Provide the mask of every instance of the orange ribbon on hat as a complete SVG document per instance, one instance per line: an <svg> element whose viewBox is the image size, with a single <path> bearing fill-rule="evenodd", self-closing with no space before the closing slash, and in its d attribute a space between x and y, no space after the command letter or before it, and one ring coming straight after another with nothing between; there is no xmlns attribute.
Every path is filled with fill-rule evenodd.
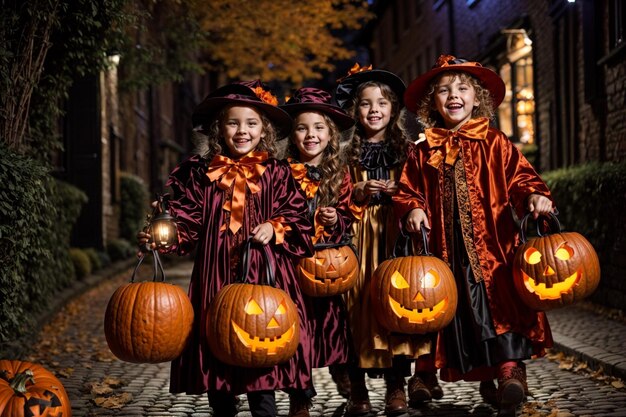
<svg viewBox="0 0 626 417"><path fill-rule="evenodd" d="M217 155L213 158L206 174L211 181L217 181L217 186L223 190L229 190L232 186L233 190L229 207L225 205L224 209L230 209L231 214L229 228L234 235L243 225L243 218L245 205L246 185L252 194L259 192L260 188L257 183L266 168L262 163L268 159L268 152L253 152L237 160L233 160L227 157L221 155Z"/></svg>
<svg viewBox="0 0 626 417"><path fill-rule="evenodd" d="M457 58L451 55L440 55L434 67L433 68L452 66L457 65L482 67L481 63L461 60L454 62Z"/></svg>
<svg viewBox="0 0 626 417"><path fill-rule="evenodd" d="M431 148L445 147L445 163L449 165L454 165L460 151L460 140L464 139L477 140L485 140L489 126L489 118L478 118L471 119L457 130L452 130L440 128L434 128L426 129L425 133L428 143ZM431 156L427 162L431 166L438 168L444 158L440 149Z"/></svg>

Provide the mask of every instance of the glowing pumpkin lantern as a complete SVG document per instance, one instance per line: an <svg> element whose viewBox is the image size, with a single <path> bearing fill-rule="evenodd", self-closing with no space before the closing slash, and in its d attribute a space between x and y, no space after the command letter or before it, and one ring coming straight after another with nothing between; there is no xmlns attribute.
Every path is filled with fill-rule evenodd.
<svg viewBox="0 0 626 417"><path fill-rule="evenodd" d="M206 322L206 331L208 343L212 353L221 361L230 365L255 368L262 367L271 367L288 360L294 355L300 342L300 332L298 312L296 305L285 291L274 287L274 275L266 253L266 273L268 285L241 283L235 283L224 286L217 294L210 307ZM246 246L242 257L243 279L247 278L249 267L248 262L249 242Z"/></svg>
<svg viewBox="0 0 626 417"><path fill-rule="evenodd" d="M316 251L313 257L308 258L304 258L299 262L298 269L298 275L300 287L305 294L316 297L332 296L344 293L349 290L355 285L358 274L358 260L353 250L349 245L330 244L319 244L315 246Z"/></svg>
<svg viewBox="0 0 626 417"><path fill-rule="evenodd" d="M373 313L381 325L393 332L409 334L423 334L437 331L445 327L452 319L455 313L458 299L457 290L453 273L445 262L431 255L427 249L426 235L423 230L425 254L421 255L400 257L389 259L381 263L374 273L371 282L371 298Z"/></svg>
<svg viewBox="0 0 626 417"><path fill-rule="evenodd" d="M517 250L514 258L513 271L514 283L521 298L528 306L536 310L543 311L568 305L585 298L592 294L598 286L600 277L600 268L598 256L590 243L581 234L574 232L561 233L560 226L557 218L552 213L550 226L554 228L555 232L550 234L541 234L537 237L526 239L525 235L526 223L529 215L525 216L521 223L521 244Z"/></svg>

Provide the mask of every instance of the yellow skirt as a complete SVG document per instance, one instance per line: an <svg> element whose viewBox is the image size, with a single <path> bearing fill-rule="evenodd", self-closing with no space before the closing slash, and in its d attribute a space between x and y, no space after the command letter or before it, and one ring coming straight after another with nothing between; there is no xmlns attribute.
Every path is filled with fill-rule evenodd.
<svg viewBox="0 0 626 417"><path fill-rule="evenodd" d="M395 216L391 205L377 205L368 207L364 210L361 222L355 222L353 227L354 241L360 261L360 273L357 283L353 289L344 295L349 314L350 325L356 354L358 358L359 368L391 368L393 356L401 355L414 358L431 353L431 339L421 335L401 335L396 333L392 334L379 324L372 312L370 297L370 281L375 270L381 262L391 257L396 238L399 233L399 223Z"/></svg>

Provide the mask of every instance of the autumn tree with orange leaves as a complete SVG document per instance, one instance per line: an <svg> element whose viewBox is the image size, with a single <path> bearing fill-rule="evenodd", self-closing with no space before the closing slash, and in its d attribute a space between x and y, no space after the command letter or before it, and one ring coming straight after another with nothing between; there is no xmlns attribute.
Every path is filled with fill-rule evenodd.
<svg viewBox="0 0 626 417"><path fill-rule="evenodd" d="M208 41L206 52L210 60L207 64L210 69L225 72L229 78L256 78L289 81L297 85L308 79L319 79L324 71L333 71L333 60L347 59L353 56L353 52L347 49L337 33L342 30L356 30L373 16L368 9L367 2L350 0L319 0L305 1L279 0L212 0L198 2L201 27L206 33Z"/></svg>

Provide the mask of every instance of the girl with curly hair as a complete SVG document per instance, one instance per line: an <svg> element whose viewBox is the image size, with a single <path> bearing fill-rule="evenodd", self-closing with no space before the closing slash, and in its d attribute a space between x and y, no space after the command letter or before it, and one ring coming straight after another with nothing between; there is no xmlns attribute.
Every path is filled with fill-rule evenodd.
<svg viewBox="0 0 626 417"><path fill-rule="evenodd" d="M340 144L341 132L351 127L354 123L353 119L340 108L330 104L331 96L328 92L314 88L299 88L281 108L293 117L294 123L287 152L293 175L306 195L311 221L314 225L314 234L312 238L316 248L326 248L349 244L351 226L358 216L358 212L352 204L352 186L349 174L340 155ZM309 308L313 337L313 367L317 368L345 364L351 356L352 345L350 339L350 332L347 324L347 314L344 301L341 295L314 297L304 295ZM309 415L301 399L291 395L290 400L290 408L294 416L305 417Z"/></svg>
<svg viewBox="0 0 626 417"><path fill-rule="evenodd" d="M430 354L431 340L428 336L395 334L381 326L373 315L371 305L370 284L373 273L381 263L392 256L394 244L399 233L399 221L393 211L391 198L397 191L397 181L406 157L406 151L409 139L405 126L405 112L401 101L405 88L404 82L392 72L360 68L356 64L348 76L339 81L335 96L339 105L350 113L357 123L346 152L354 189L354 202L363 208L362 220L353 226L354 241L361 264L359 282L346 296L356 356L348 370L350 381L350 398L347 408L347 415L360 415L370 413L371 409L365 378L365 371L371 376L384 376L386 383L386 397L385 414L390 415L404 414L408 410L405 389L405 377L411 375L411 361L416 360L416 369L422 369L418 364ZM431 398L431 392L422 387L423 393L409 390L409 399L424 400ZM433 387L440 388L433 373Z"/></svg>

